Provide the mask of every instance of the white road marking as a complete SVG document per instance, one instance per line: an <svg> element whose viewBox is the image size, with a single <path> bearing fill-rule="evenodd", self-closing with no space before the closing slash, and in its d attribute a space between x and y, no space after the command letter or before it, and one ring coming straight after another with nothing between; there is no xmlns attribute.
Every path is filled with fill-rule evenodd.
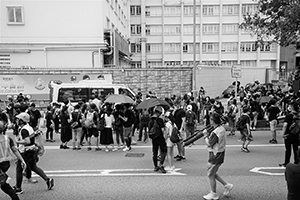
<svg viewBox="0 0 300 200"><path fill-rule="evenodd" d="M252 144L248 146L251 147L284 147L284 144ZM186 149L197 150L201 149L205 149L208 147L205 145L194 145L190 147L186 147ZM59 149L59 146L45 146L46 151L47 150L60 150L62 149ZM139 146L133 145L132 147L133 149L137 149L152 148L152 146ZM226 145L226 148L241 148L241 144L236 144L238 145ZM86 150L86 147L82 147L82 150ZM63 151L65 151L66 150L62 150ZM91 147L94 148L96 147Z"/></svg>
<svg viewBox="0 0 300 200"><path fill-rule="evenodd" d="M252 169L251 168L250 172L258 173L267 175L276 176L283 176L284 174L285 168L283 167L256 167ZM280 173L276 172L277 173L273 172L268 172L263 170L282 170L284 171Z"/></svg>
<svg viewBox="0 0 300 200"><path fill-rule="evenodd" d="M159 175L168 176L182 176L187 174L179 172L182 168L177 168L173 171L167 171L166 175L161 173L162 172L154 172L153 169L114 169L94 170L55 170L45 171L46 175L50 177L88 177L109 176L161 176ZM32 177L38 177L38 175L34 173Z"/></svg>

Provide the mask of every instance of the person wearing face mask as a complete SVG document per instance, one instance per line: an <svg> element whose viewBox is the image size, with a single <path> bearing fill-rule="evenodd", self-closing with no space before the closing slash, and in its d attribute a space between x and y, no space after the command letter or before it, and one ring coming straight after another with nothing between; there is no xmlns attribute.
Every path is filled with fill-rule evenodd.
<svg viewBox="0 0 300 200"><path fill-rule="evenodd" d="M284 163L278 165L284 167L290 162L291 152L293 148L294 158L294 164L298 164L299 162L299 158L297 155L299 139L299 135L292 134L290 130L291 124L292 126L294 116L298 115L299 113L299 106L295 101L291 101L288 106L288 111L290 112L286 115L283 126L283 135L285 146L285 158Z"/></svg>

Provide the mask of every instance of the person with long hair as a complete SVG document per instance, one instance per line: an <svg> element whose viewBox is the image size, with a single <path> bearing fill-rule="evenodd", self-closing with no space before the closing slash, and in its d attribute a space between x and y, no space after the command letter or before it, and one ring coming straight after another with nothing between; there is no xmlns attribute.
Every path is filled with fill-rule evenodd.
<svg viewBox="0 0 300 200"><path fill-rule="evenodd" d="M174 160L174 148L175 144L170 140L174 126L176 126L174 117L170 111L167 111L165 114L165 136L164 136L166 141L167 149L167 158L168 166L165 167L165 170L169 171L173 171L175 169Z"/></svg>
<svg viewBox="0 0 300 200"><path fill-rule="evenodd" d="M119 149L115 148L114 147L113 135L112 133L113 129L113 125L115 121L115 119L112 113L112 110L110 106L107 106L105 112L100 117L101 119L102 117L104 121L105 119L105 123L104 128L101 132L100 137L100 144L105 145L105 151L107 152L109 151L108 146L108 145L112 145L112 151L115 151Z"/></svg>

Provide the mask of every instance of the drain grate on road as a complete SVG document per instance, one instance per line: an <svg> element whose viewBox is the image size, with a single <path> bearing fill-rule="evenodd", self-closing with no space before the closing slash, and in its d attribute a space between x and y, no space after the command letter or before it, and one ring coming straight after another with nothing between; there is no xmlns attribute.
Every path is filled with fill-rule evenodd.
<svg viewBox="0 0 300 200"><path fill-rule="evenodd" d="M125 157L144 157L145 154L143 153L129 153L125 154Z"/></svg>

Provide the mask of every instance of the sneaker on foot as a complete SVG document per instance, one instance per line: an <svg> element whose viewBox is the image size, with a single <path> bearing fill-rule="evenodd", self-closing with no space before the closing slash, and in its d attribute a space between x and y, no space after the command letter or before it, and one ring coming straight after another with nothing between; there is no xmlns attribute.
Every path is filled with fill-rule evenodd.
<svg viewBox="0 0 300 200"><path fill-rule="evenodd" d="M159 171L160 169L157 165L154 169L155 172Z"/></svg>
<svg viewBox="0 0 300 200"><path fill-rule="evenodd" d="M223 193L226 197L233 188L233 184L228 183L228 185L227 183L224 187L224 191Z"/></svg>
<svg viewBox="0 0 300 200"><path fill-rule="evenodd" d="M31 183L37 183L38 181L34 179L30 178L26 180L28 181L26 182Z"/></svg>
<svg viewBox="0 0 300 200"><path fill-rule="evenodd" d="M247 148L243 147L242 146L241 151L248 153L251 151L247 150Z"/></svg>
<svg viewBox="0 0 300 200"><path fill-rule="evenodd" d="M54 179L50 178L51 179L48 179L46 183L47 183L48 190L51 190L53 188L54 184Z"/></svg>
<svg viewBox="0 0 300 200"><path fill-rule="evenodd" d="M91 147L88 147L87 150L90 151L91 149Z"/></svg>
<svg viewBox="0 0 300 200"><path fill-rule="evenodd" d="M129 149L130 148L126 147L122 150L125 152L129 150Z"/></svg>
<svg viewBox="0 0 300 200"><path fill-rule="evenodd" d="M15 185L13 188L15 191L17 195L19 195L23 193L23 190L21 188L17 188Z"/></svg>
<svg viewBox="0 0 300 200"><path fill-rule="evenodd" d="M165 171L164 166L161 166L159 167L161 172L164 173L166 173L166 169Z"/></svg>
<svg viewBox="0 0 300 200"><path fill-rule="evenodd" d="M208 194L203 196L204 199L209 200L218 200L219 198L218 194L213 192L212 192L208 193Z"/></svg>

